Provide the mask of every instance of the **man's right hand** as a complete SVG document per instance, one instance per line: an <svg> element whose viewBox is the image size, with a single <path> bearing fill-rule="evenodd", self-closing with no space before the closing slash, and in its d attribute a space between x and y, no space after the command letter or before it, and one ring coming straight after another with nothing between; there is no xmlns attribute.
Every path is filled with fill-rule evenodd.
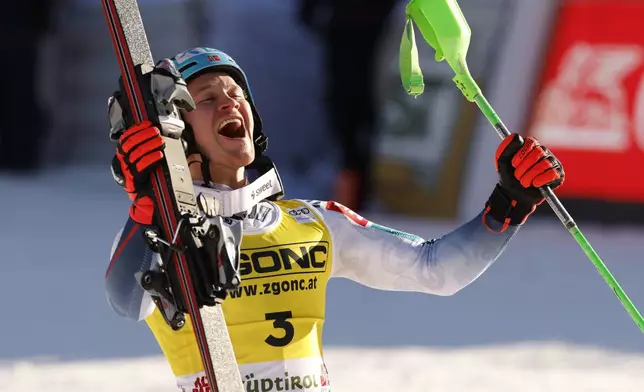
<svg viewBox="0 0 644 392"><path fill-rule="evenodd" d="M158 128L154 126L148 120L129 128L119 137L116 154L122 174L123 186L133 203L130 209L130 216L136 223L151 225L154 211L154 202L149 195L151 188L150 181L151 171L156 168L163 158L164 141Z"/></svg>

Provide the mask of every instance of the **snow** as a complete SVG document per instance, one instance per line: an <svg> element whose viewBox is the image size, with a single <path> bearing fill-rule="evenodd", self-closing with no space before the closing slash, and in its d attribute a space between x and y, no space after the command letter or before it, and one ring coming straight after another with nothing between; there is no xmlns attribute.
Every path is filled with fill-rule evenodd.
<svg viewBox="0 0 644 392"><path fill-rule="evenodd" d="M644 365L644 355L631 355L592 348L570 346L559 344L530 344L460 349L403 348L393 349L355 348L333 348L325 351L334 392L400 391L411 392L542 392L633 392L644 382L644 375L641 370ZM97 360L64 363L40 361L21 361L0 366L0 392L28 392L44 390L51 392L111 391L130 392L175 392L174 381L163 357L153 357L129 359Z"/></svg>
<svg viewBox="0 0 644 392"><path fill-rule="evenodd" d="M390 390L403 391L591 391L635 391L644 379L644 337L583 252L559 222L532 217L497 262L473 284L452 297L376 291L345 280L330 281L325 329L325 350L336 391ZM172 377L147 327L118 318L107 306L103 290L103 279L113 238L126 218L128 201L112 180L108 166L58 169L28 180L0 175L0 247L3 251L0 266L0 296L3 300L3 316L0 325L0 391L73 390L174 391ZM581 229L636 306L644 308L644 264L641 257L644 228L581 224ZM364 214L374 221L430 238L451 229L459 222L430 222L376 214Z"/></svg>

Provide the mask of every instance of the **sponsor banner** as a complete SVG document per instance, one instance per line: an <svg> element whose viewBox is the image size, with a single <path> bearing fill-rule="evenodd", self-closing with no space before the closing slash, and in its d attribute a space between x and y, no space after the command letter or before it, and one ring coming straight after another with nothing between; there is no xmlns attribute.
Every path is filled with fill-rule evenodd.
<svg viewBox="0 0 644 392"><path fill-rule="evenodd" d="M644 2L620 0L597 0L593 1L567 1L561 7L554 27L532 113L528 133L536 137L551 149L563 163L566 171L566 182L556 193L563 197L614 202L644 203L644 182L632 174L644 167L644 72L644 24L640 22L644 11Z"/></svg>
<svg viewBox="0 0 644 392"><path fill-rule="evenodd" d="M378 90L379 135L373 173L375 199L388 211L413 216L452 218L457 216L464 176L467 169L473 134L478 121L483 118L476 105L467 101L452 80L454 73L446 62L435 63L433 50L427 45L417 29L416 35L420 64L424 77L425 89L423 94L416 98L407 95L401 84L399 65L399 50L404 24L399 18L392 18L391 26L385 36L381 60L381 71L377 80ZM473 32L468 55L468 65L473 76L484 91L490 84L490 80L497 65L496 60L506 42L506 22L514 14L516 0L460 0L459 4ZM394 12L404 14L404 4Z"/></svg>

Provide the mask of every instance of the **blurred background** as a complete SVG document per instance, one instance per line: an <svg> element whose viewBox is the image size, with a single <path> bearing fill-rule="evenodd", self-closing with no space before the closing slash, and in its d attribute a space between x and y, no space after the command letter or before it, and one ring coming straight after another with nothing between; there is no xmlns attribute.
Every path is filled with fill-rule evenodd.
<svg viewBox="0 0 644 392"><path fill-rule="evenodd" d="M433 61L433 52L416 32L426 92L414 100L401 87L398 60L406 0L138 0L154 60L197 46L216 47L233 56L246 72L269 139L268 155L276 162L289 198L333 199L353 208L371 220L430 238L440 236L479 213L497 181L493 160L499 138L475 105L466 101L453 83L449 65ZM108 390L173 390L164 362L148 369L142 358L159 358L159 349L145 326L120 319L108 308L102 284L114 237L126 219L129 201L113 180L109 168L115 145L108 139L107 98L116 90L119 73L100 0L24 0L6 3L0 16L1 48L5 68L0 98L4 114L0 126L0 295L5 308L0 330L0 391L81 390L84 381L96 392L95 379L113 382ZM482 278L452 298L376 291L344 280L330 282L325 340L338 390L366 390L382 378L395 379L396 390L479 391L517 391L638 391L644 380L644 337L579 247L544 203ZM644 0L458 0L473 33L467 60L473 76L510 130L537 137L558 156L566 168L566 183L556 193L636 306L644 307L644 176L644 24ZM357 366L351 350L403 350L414 350L403 370L364 360L359 385L342 364ZM148 376L129 375L135 368ZM97 364L88 371L80 362ZM149 375L152 368L164 383Z"/></svg>

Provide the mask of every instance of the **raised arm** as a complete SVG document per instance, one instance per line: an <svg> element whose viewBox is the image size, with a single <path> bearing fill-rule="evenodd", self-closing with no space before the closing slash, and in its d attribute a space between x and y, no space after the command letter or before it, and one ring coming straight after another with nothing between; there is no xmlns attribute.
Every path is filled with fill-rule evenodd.
<svg viewBox="0 0 644 392"><path fill-rule="evenodd" d="M452 295L468 285L480 276L501 254L510 240L528 217L544 199L538 188L547 185L554 189L564 182L564 172L561 164L548 149L542 146L533 138L523 139L519 134L512 134L504 139L497 149L495 159L499 180L480 214L454 230L438 238L428 240L370 222L341 205L333 202L314 202L332 233L334 248L333 275L348 278L371 287L386 290L415 291L441 295Z"/></svg>
<svg viewBox="0 0 644 392"><path fill-rule="evenodd" d="M518 226L513 226L500 233L491 232L484 222L493 230L500 230L503 225L481 212L478 216L442 237L426 240L415 235L392 229L369 221L359 216L345 207L333 202L313 202L331 231L334 245L333 277L344 277L373 288L385 290L421 292L445 296L454 294L475 280L495 261L518 230Z"/></svg>

